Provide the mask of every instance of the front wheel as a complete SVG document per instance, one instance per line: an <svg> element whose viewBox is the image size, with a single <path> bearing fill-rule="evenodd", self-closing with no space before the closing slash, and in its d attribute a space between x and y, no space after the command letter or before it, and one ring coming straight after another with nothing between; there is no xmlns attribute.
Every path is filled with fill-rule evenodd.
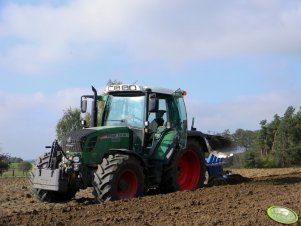
<svg viewBox="0 0 301 226"><path fill-rule="evenodd" d="M54 203L67 202L74 198L78 190L74 189L69 189L68 192L62 192L52 191L41 189L32 189L33 194L35 198L42 202L47 202Z"/></svg>
<svg viewBox="0 0 301 226"><path fill-rule="evenodd" d="M119 154L109 155L106 159L105 157L100 165L99 165L97 170L94 174L94 178L93 185L94 189L93 193L97 202L100 203L111 200L111 201L115 200L126 199L142 196L144 192L144 176L143 169L138 160L132 156Z"/></svg>
<svg viewBox="0 0 301 226"><path fill-rule="evenodd" d="M177 152L170 161L170 163L164 168L163 172L162 181L160 185L160 190L163 192L170 192L188 190L194 190L203 186L205 179L206 167L204 155L203 150L198 141L190 139L187 143L186 149Z"/></svg>

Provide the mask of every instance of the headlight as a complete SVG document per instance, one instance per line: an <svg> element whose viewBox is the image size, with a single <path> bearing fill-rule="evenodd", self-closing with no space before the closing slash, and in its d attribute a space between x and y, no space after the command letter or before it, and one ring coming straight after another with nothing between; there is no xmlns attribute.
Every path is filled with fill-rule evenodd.
<svg viewBox="0 0 301 226"><path fill-rule="evenodd" d="M80 161L80 157L78 156L74 156L73 159L72 159L74 163L79 163Z"/></svg>
<svg viewBox="0 0 301 226"><path fill-rule="evenodd" d="M64 163L66 163L68 160L64 157L66 156L63 156L62 161Z"/></svg>

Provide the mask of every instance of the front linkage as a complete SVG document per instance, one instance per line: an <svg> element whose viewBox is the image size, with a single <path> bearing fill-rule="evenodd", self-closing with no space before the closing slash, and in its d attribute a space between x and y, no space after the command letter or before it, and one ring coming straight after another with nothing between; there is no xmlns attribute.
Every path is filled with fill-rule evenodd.
<svg viewBox="0 0 301 226"><path fill-rule="evenodd" d="M86 188L91 182L91 176L89 172L81 163L81 156L77 153L73 155L68 153L65 153L62 148L58 143L56 139L51 146L46 146L46 148L51 148L51 151L46 153L37 160L31 175L31 181L34 195L39 199L43 201L61 201L60 197L68 197L66 201L70 200L80 188Z"/></svg>

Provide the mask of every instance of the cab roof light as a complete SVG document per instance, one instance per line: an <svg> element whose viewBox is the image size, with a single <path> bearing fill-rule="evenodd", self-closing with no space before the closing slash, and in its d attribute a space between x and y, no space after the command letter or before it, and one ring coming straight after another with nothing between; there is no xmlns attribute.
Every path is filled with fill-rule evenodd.
<svg viewBox="0 0 301 226"><path fill-rule="evenodd" d="M114 91L114 86L108 86L107 89L107 91Z"/></svg>
<svg viewBox="0 0 301 226"><path fill-rule="evenodd" d="M138 85L129 85L123 84L125 85L115 85L107 86L106 90L108 91L106 92L115 91L139 91L140 89Z"/></svg>
<svg viewBox="0 0 301 226"><path fill-rule="evenodd" d="M131 91L135 91L137 89L136 86L137 85L130 85L129 88Z"/></svg>
<svg viewBox="0 0 301 226"><path fill-rule="evenodd" d="M186 96L187 94L187 93L184 89L182 92L182 96Z"/></svg>

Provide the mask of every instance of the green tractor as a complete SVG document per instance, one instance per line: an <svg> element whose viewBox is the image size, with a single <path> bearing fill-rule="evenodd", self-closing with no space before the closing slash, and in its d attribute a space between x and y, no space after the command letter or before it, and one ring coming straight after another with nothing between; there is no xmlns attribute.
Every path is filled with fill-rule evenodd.
<svg viewBox="0 0 301 226"><path fill-rule="evenodd" d="M186 92L179 89L175 91L161 88L153 88L134 85L113 85L107 87L103 95L97 95L96 89L92 87L93 95L85 95L81 97L81 110L84 114L87 110L87 100L91 98L91 125L87 127L85 121L81 122L84 128L72 131L60 145L56 140L50 147L51 151L46 153L36 161L31 177L32 189L35 196L41 201L56 202L68 201L73 198L79 189L94 188L93 192L96 202L100 203L110 200L119 200L142 196L152 189L156 189L163 193L168 192L198 189L204 185L206 170L211 167L211 176L215 176L223 171L221 166L215 162L207 163L205 157L205 152L215 153L216 156L229 156L235 152L235 146L231 141L219 136L208 135L196 130L192 124L190 132L187 128L187 117L184 99Z"/></svg>

